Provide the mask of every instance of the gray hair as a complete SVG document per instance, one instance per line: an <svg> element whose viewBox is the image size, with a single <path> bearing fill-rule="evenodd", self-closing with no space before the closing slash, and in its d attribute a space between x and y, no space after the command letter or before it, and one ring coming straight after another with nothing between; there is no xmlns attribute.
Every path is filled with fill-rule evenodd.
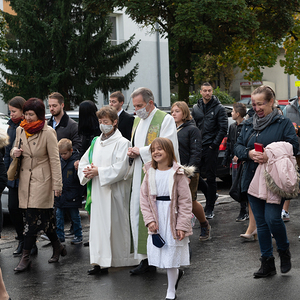
<svg viewBox="0 0 300 300"><path fill-rule="evenodd" d="M131 96L129 97L133 98L139 95L142 95L144 102L149 103L149 102L151 99L154 103L154 97L152 91L150 89L142 87L141 87L137 89L131 94Z"/></svg>

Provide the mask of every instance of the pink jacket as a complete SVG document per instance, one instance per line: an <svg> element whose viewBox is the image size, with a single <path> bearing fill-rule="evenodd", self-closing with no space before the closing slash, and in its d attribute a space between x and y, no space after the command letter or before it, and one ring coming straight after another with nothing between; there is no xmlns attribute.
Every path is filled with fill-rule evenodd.
<svg viewBox="0 0 300 300"><path fill-rule="evenodd" d="M186 175L193 175L195 167L183 167L175 162L174 163L171 172L172 180L169 180L170 184L169 188L171 197L170 206L171 204L170 215L170 219L172 234L175 240L177 238L176 234L176 230L181 230L185 232L187 236L192 235L191 217L192 215L192 199L188 179ZM146 227L150 222L155 221L159 229L158 219L158 215L156 203L156 196L155 170L151 166L151 162L149 162L144 165L145 176L141 186L140 197L140 205ZM148 234L152 234L149 230Z"/></svg>
<svg viewBox="0 0 300 300"><path fill-rule="evenodd" d="M282 198L292 198L298 196L299 186L299 176L297 170L297 166L296 159L293 155L293 146L287 142L273 142L266 147L265 150L269 160L265 164L260 164L257 168L254 176L249 186L248 193L260 199L266 200L267 203L279 204Z"/></svg>

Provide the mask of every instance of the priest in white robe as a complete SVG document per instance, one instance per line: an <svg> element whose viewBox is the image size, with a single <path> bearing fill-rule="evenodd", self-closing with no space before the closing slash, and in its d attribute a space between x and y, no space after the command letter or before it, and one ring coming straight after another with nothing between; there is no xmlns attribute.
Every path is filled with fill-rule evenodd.
<svg viewBox="0 0 300 300"><path fill-rule="evenodd" d="M154 104L154 97L152 91L146 88L139 88L131 94L133 104L137 115L135 119L132 131L132 148L129 148L128 153L129 158L133 161L133 168L134 166L132 189L130 204L130 215L134 244L134 250L135 258L141 260L140 266L130 271L131 274L139 275L145 272L150 271L155 268L148 265L146 249L147 239L148 235L140 211L140 188L144 174L142 170L143 164L151 160L150 146L152 141L157 137L162 137L169 138L173 144L176 157L179 163L178 143L176 125L174 119L168 114L157 109Z"/></svg>
<svg viewBox="0 0 300 300"><path fill-rule="evenodd" d="M97 113L100 122L101 136L94 139L90 147L79 161L78 174L82 186L88 183L87 189L88 196L86 209L90 212L90 233L89 240L90 262L94 267L87 273L91 275L102 272L109 267L113 267L130 266L138 264L140 261L135 259L132 251L131 235L129 215L129 203L131 183L131 178L124 180L127 174L129 167L129 160L127 154L128 149L131 145L129 141L123 137L117 127L118 116L116 110L112 107L107 106L100 109Z"/></svg>

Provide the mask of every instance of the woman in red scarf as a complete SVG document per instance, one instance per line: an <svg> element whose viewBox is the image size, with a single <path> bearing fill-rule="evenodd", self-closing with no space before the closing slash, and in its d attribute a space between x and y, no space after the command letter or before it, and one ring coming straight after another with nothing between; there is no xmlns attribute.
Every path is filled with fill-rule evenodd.
<svg viewBox="0 0 300 300"><path fill-rule="evenodd" d="M56 234L55 219L53 209L54 199L54 195L59 196L62 189L62 181L59 155L55 130L45 124L45 108L44 103L39 99L35 98L31 98L24 103L23 112L25 118L17 129L16 134L15 146L11 151L11 155L15 157L22 156L19 180L19 207L25 210L25 232L23 252L21 260L18 265L14 270L17 272L25 271L31 264L30 257L30 251L36 240L37 233L42 230L46 233L50 240L53 248L53 255L48 261L49 263L58 262L60 255L65 256L67 253L65 247L60 242ZM18 146L21 138L21 146L18 150Z"/></svg>

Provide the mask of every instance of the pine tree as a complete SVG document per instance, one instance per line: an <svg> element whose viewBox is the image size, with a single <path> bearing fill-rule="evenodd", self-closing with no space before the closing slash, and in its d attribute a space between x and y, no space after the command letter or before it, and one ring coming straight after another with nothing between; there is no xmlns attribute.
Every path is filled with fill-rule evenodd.
<svg viewBox="0 0 300 300"><path fill-rule="evenodd" d="M112 26L108 19L108 11L105 14L84 9L83 0L11 0L10 5L17 15L4 14L9 27L9 32L7 36L8 48L7 59L4 63L5 68L0 69L2 75L5 80L0 82L0 91L5 102L9 101L13 96L20 95L27 99L34 96L44 100L52 91L60 92L65 98L66 105L76 105L87 99L95 101L95 92L102 91L105 95L111 90L126 89L136 76L138 68L137 63L131 71L123 76L113 76L129 62L138 49L138 43L133 42L134 36L119 45L112 45L110 41Z"/></svg>

